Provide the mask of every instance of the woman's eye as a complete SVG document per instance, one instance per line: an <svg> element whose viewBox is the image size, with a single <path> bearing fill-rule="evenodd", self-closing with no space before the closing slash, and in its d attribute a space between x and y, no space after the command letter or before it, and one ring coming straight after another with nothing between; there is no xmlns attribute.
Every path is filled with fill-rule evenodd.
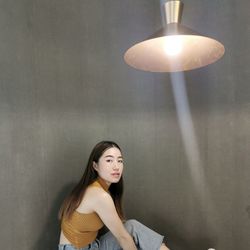
<svg viewBox="0 0 250 250"><path fill-rule="evenodd" d="M113 161L110 159L108 159L107 162L109 162L109 163Z"/></svg>
<svg viewBox="0 0 250 250"><path fill-rule="evenodd" d="M122 163L123 163L123 160L120 160L117 162Z"/></svg>

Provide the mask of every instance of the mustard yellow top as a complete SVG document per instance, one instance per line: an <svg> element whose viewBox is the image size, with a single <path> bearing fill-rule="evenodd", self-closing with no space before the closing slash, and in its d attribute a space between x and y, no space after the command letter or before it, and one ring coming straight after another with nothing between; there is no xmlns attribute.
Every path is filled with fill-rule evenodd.
<svg viewBox="0 0 250 250"><path fill-rule="evenodd" d="M73 245L78 248L82 248L86 246L95 240L97 236L98 232L104 225L97 213L93 212L94 213L88 213L88 214L77 212L79 211L74 211L70 218L68 219L62 219L61 227L63 232L65 236L70 242ZM108 191L108 186L103 180L99 179L93 183L89 186L95 186L103 188L106 191Z"/></svg>

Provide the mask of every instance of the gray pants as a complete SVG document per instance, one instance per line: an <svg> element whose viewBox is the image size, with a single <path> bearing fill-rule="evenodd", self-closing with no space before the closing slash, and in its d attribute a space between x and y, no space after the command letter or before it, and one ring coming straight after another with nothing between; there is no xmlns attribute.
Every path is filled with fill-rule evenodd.
<svg viewBox="0 0 250 250"><path fill-rule="evenodd" d="M127 230L133 238L138 250L159 250L161 245L163 241L164 236L161 235L150 229L139 222L135 220L127 220L124 225ZM80 250L122 250L122 249L116 239L111 232L108 232L87 246L83 248L77 249ZM78 248L76 248L72 245L59 245L59 250L75 250Z"/></svg>

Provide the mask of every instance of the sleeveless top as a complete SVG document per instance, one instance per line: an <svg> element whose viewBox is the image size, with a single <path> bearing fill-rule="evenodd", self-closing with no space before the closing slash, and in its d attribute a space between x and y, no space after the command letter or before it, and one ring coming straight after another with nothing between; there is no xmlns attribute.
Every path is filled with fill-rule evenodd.
<svg viewBox="0 0 250 250"><path fill-rule="evenodd" d="M69 241L71 244L78 248L82 248L86 246L95 240L97 236L98 232L104 225L100 218L96 212L88 213L81 213L75 210L70 217L71 218L64 219L66 218L63 218L61 224L61 228L65 236ZM108 191L108 186L105 182L105 181L99 178L89 186L94 186L103 188L107 193Z"/></svg>

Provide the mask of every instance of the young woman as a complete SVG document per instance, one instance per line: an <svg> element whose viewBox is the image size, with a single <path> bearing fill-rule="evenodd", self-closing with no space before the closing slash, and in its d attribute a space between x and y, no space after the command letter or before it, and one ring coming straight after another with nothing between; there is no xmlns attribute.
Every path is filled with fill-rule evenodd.
<svg viewBox="0 0 250 250"><path fill-rule="evenodd" d="M59 212L59 218L61 221L61 233L59 245L59 250L73 250L77 249L84 250L90 249L111 250L134 250L138 249L145 250L169 250L163 242L164 237L153 231L135 220L127 220L125 223L122 207L123 179L122 175L123 171L123 159L120 147L115 142L107 141L102 141L95 146L90 155L86 169L81 179L69 195L64 201ZM110 231L97 239L98 231L105 225Z"/></svg>

